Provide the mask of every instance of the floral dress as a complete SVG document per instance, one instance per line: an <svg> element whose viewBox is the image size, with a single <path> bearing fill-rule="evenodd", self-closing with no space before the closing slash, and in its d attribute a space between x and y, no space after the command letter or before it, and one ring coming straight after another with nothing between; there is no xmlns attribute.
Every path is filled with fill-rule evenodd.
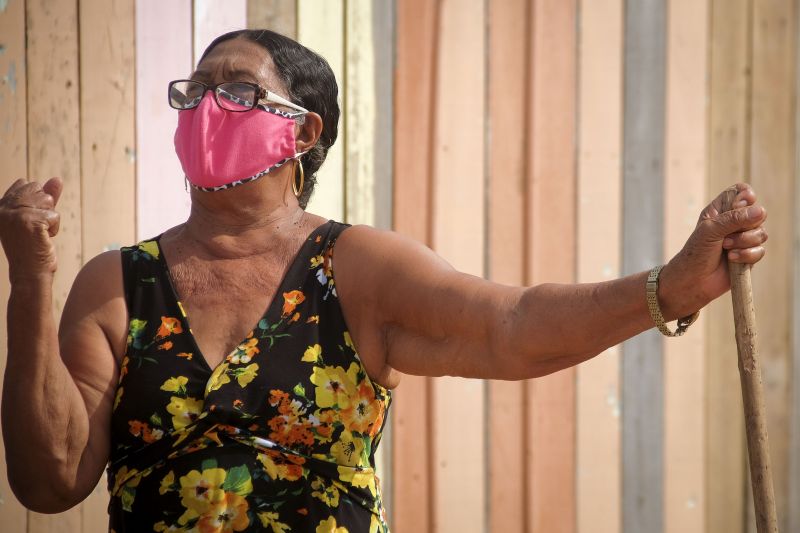
<svg viewBox="0 0 800 533"><path fill-rule="evenodd" d="M127 346L113 408L111 461L108 467L110 530L116 532L242 532L387 532L374 458L391 400L390 391L370 380L352 342L337 297L332 265L335 239L347 226L330 221L313 231L290 266L265 314L241 343L213 370L199 351L156 238L122 250L123 277L130 319Z"/></svg>

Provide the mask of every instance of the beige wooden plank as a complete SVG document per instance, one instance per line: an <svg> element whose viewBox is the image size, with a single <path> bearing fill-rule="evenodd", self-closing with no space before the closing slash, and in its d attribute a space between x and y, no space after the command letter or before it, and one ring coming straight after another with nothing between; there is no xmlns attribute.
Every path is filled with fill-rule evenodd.
<svg viewBox="0 0 800 533"><path fill-rule="evenodd" d="M438 3L425 0L398 0L397 5L396 40L396 63L394 81L394 136L393 229L429 245L431 240L432 183L431 179L433 122L431 114L435 107L436 49L438 42ZM393 514L390 519L393 530L399 533L428 533L432 531L433 456L431 428L431 379L404 375L394 395L392 422L393 451L392 464Z"/></svg>
<svg viewBox="0 0 800 533"><path fill-rule="evenodd" d="M27 177L27 103L26 99L27 83L25 48L25 8L23 0L10 0L4 9L0 11L0 89L0 162L0 189L3 193L16 179ZM0 523L10 531L26 531L27 513L12 493L8 483L4 447L0 445ZM7 355L6 310L9 294L8 267L4 254L0 262L0 354L0 376L4 375ZM0 380L0 392L2 392L2 380Z"/></svg>
<svg viewBox="0 0 800 533"><path fill-rule="evenodd" d="M487 246L488 277L495 282L519 286L523 284L525 275L524 239L525 213L525 134L525 114L519 111L526 109L526 75L528 68L526 41L530 26L528 2L524 0L493 0L489 2L488 83L488 119L492 134L488 142L488 166L489 172ZM509 468L509 465L523 465L525 458L523 425L519 424L524 412L524 382L490 381L488 385L488 478L489 532L525 532L525 493L527 485L523 468Z"/></svg>
<svg viewBox="0 0 800 533"><path fill-rule="evenodd" d="M736 359L736 349L730 297L726 295L709 306L703 313L706 326L706 376L705 380L706 452L706 530L742 533L744 524L746 475L744 467L744 432L742 403ZM750 130L748 115L750 84L750 0L712 0L710 16L708 163L707 191L723 190L733 181L749 179L748 149Z"/></svg>
<svg viewBox="0 0 800 533"><path fill-rule="evenodd" d="M53 176L60 176L64 181L64 189L58 207L61 217L60 231L55 241L58 264L53 293L55 314L59 316L73 281L81 265L81 214L79 85L78 26L77 3L49 2L42 0L28 0L26 6L28 89L28 173L31 178L45 180ZM48 531L79 531L81 524L80 508L76 507L65 513L57 515L45 515L29 512L28 533L42 533Z"/></svg>
<svg viewBox="0 0 800 533"><path fill-rule="evenodd" d="M665 257L670 257L679 251L695 227L699 212L706 203L708 195L705 190L706 156L708 3L691 0L673 0L668 4L667 23L667 87L664 208ZM704 402L704 330L698 325L687 335L664 344L664 532L669 533L702 533L705 528L705 441L704 436L705 412L697 407Z"/></svg>
<svg viewBox="0 0 800 533"><path fill-rule="evenodd" d="M442 3L439 21L439 35L434 138L433 248L458 270L476 275L483 275L484 225L484 177L485 85L484 56L486 49L484 26L485 18L482 0L458 0ZM433 386L435 481L433 498L434 510L434 530L438 532L461 532L483 527L485 518L485 459L484 385L482 381L447 377L435 380Z"/></svg>
<svg viewBox="0 0 800 533"><path fill-rule="evenodd" d="M754 270L754 302L758 317L761 364L768 421L769 442L779 526L782 531L788 531L789 447L790 382L791 370L791 294L787 289L792 283L793 194L795 161L795 125L794 118L796 57L796 3L777 0L755 0L753 6L753 45L751 165L752 184L770 211L769 229L770 235L769 260Z"/></svg>
<svg viewBox="0 0 800 533"><path fill-rule="evenodd" d="M296 38L297 34L297 0L247 0L247 27L251 29L267 29L272 30L292 38Z"/></svg>
<svg viewBox="0 0 800 533"><path fill-rule="evenodd" d="M134 101L135 89L134 32L134 0L125 0L111 3L100 0L86 0L80 3L80 78L81 118L82 253L84 262L103 251L134 242L135 237L135 150ZM87 533L102 531L108 525L106 480L104 475L95 490L82 504L82 532Z"/></svg>
<svg viewBox="0 0 800 533"><path fill-rule="evenodd" d="M247 21L247 0L193 0L193 39L194 63L197 63L208 45L217 37L228 32L245 28Z"/></svg>
<svg viewBox="0 0 800 533"><path fill-rule="evenodd" d="M531 63L534 67L530 85L528 169L528 264L527 281L530 285L545 282L573 282L575 275L575 126L577 71L576 1L572 0L535 0L533 4L532 55ZM529 382L527 409L527 471L529 486L527 510L529 527L534 531L566 533L575 531L575 368Z"/></svg>
<svg viewBox="0 0 800 533"><path fill-rule="evenodd" d="M623 0L582 0L580 7L578 113L577 276L579 282L594 282L616 278L621 274L621 181L622 91L622 22ZM620 369L620 349L616 347L577 367L576 505L577 509L577 530L583 533L619 533L621 525Z"/></svg>
<svg viewBox="0 0 800 533"><path fill-rule="evenodd" d="M344 25L344 0L298 0L298 41L321 55L329 62L339 85L339 102L340 108L346 100L344 82L345 76ZM344 144L341 140L346 138L346 125L344 120L340 119L338 134L338 140L329 151L325 162L318 173L318 182L307 208L308 211L330 219L343 220L345 215L344 160Z"/></svg>

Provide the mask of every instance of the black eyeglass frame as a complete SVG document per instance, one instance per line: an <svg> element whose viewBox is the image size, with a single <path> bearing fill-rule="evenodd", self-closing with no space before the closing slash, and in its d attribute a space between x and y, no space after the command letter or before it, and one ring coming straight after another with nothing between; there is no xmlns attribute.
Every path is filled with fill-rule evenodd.
<svg viewBox="0 0 800 533"><path fill-rule="evenodd" d="M213 92L216 103L224 110L234 112L244 112L249 111L257 107L262 101L266 104L270 103L282 105L290 108L296 111L296 113L288 113L292 119L303 116L310 111L276 94L269 91L257 84L248 82L223 82L212 86L196 80L184 79L169 81L168 88L168 103L173 109L180 110L186 110L196 108L200 103L199 99L196 104L189 107L175 107L172 103L171 92L175 84L180 83L192 83L203 87L203 95L210 90ZM222 105L219 100L220 91L220 87L232 84L245 85L253 88L256 96L250 106L243 109L230 109ZM231 92L224 91L233 96Z"/></svg>

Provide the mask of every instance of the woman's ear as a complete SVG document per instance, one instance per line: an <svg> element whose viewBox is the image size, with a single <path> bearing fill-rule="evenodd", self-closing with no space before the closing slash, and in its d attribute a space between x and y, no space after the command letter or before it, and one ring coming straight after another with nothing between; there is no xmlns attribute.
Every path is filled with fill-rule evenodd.
<svg viewBox="0 0 800 533"><path fill-rule="evenodd" d="M318 113L310 112L305 115L303 123L296 126L296 153L301 153L306 152L315 146L318 141L323 129L323 121Z"/></svg>

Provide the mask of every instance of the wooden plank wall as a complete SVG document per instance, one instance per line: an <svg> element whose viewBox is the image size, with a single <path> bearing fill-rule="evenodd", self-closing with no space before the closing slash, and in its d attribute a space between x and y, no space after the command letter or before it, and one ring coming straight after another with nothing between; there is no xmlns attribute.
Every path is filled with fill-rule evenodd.
<svg viewBox="0 0 800 533"><path fill-rule="evenodd" d="M176 116L163 102L166 81L187 75L207 43L219 33L238 27L271 28L296 38L328 59L340 83L340 138L319 174L320 183L309 209L330 218L394 228L432 247L459 269L506 284L597 281L648 268L677 252L710 197L736 180L751 181L770 210L768 259L754 271L773 463L782 531L800 530L800 340L800 276L798 242L800 141L797 134L798 0L644 0L268 0L82 1L6 0L0 8L0 188L20 176L65 178L56 314L80 265L97 253L160 232L185 218L189 205L171 143ZM530 382L493 382L405 377L398 390L378 466L393 532L463 531L600 533L753 531L729 298L704 310L701 321L685 338L664 340L650 332L575 369ZM0 522L8 532L92 532L104 530L106 493L102 482L86 503L62 515L43 517L18 505L0 471ZM8 284L0 281L0 300L8 297Z"/></svg>

